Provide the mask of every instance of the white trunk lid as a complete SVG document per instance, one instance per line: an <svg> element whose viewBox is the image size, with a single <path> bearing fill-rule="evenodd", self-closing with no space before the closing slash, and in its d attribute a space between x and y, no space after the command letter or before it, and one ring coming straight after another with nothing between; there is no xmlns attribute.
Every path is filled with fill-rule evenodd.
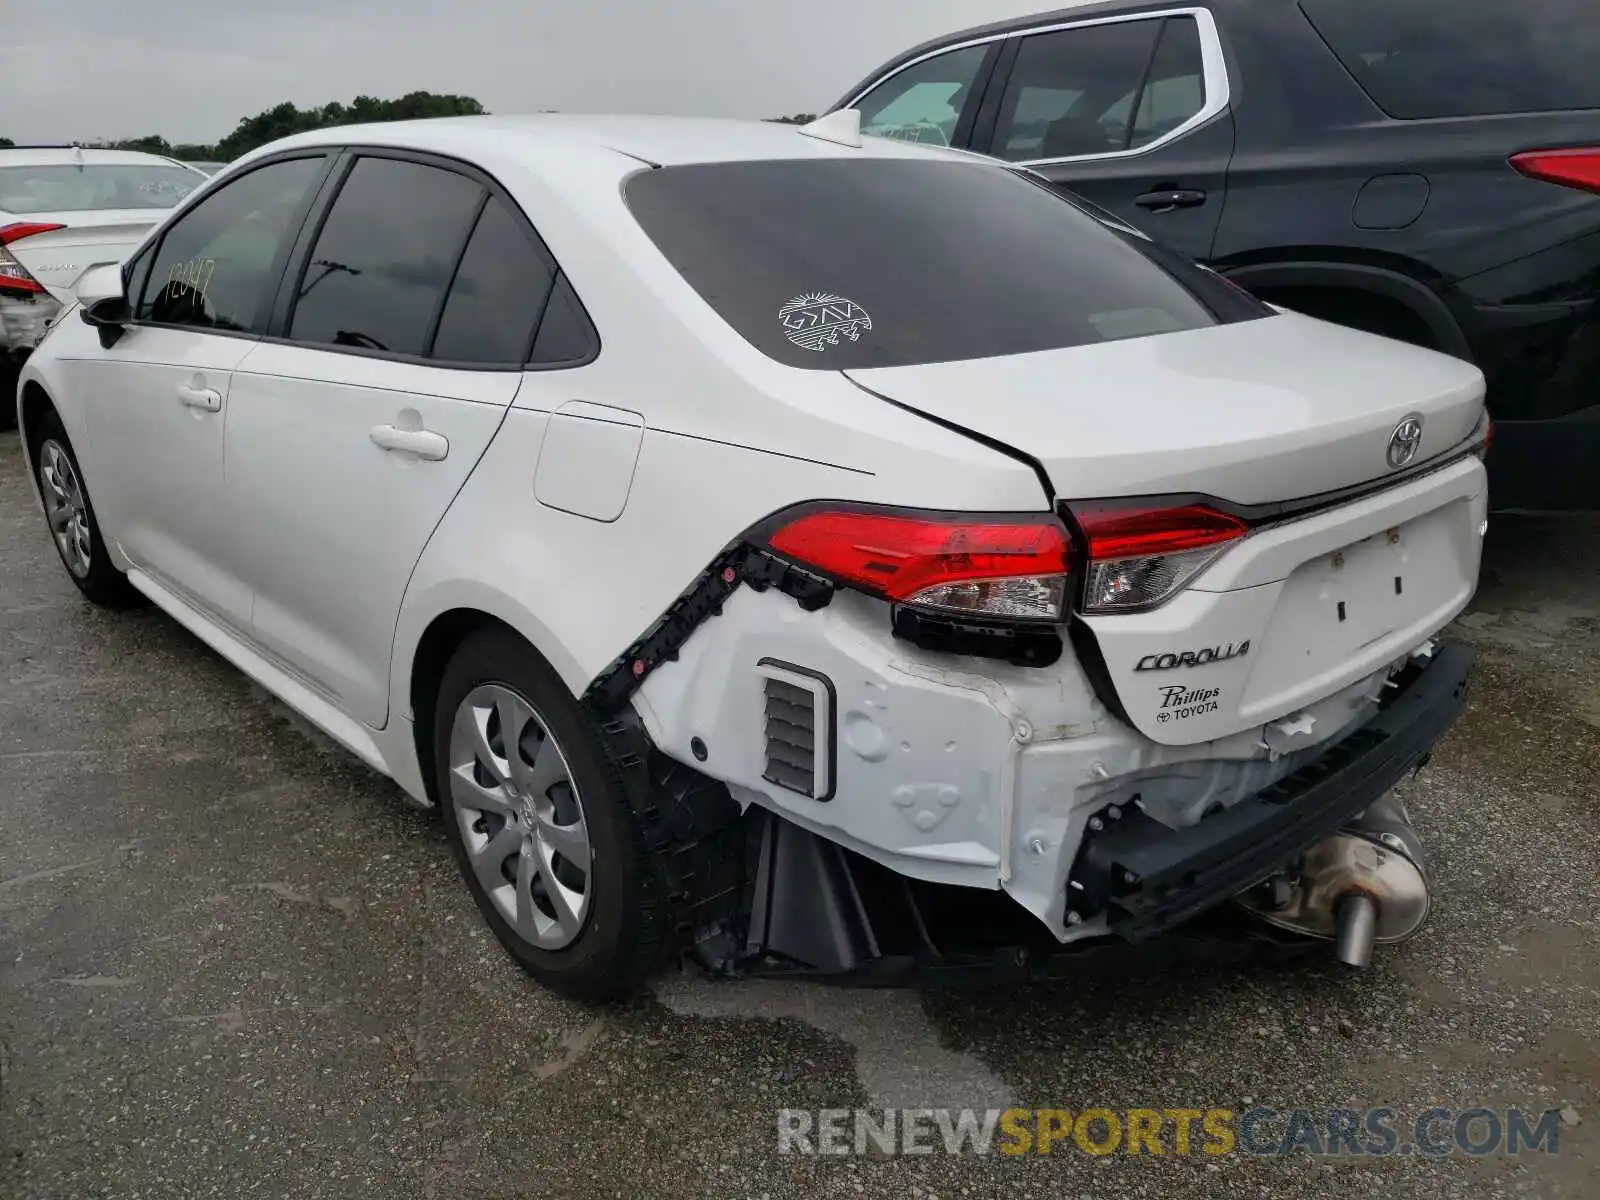
<svg viewBox="0 0 1600 1200"><path fill-rule="evenodd" d="M1439 355L1287 313L1258 321L1040 354L848 373L856 382L887 398L1027 452L1042 464L1062 501L1165 496L1209 497L1241 506L1270 505L1378 482L1395 473L1387 455L1398 424L1414 414L1422 418L1421 442L1410 462L1422 463L1467 444L1483 417L1483 380L1476 367ZM1476 585L1486 504L1485 474L1477 458L1471 457L1295 519L1260 523L1179 593L1152 612L1083 616L1127 720L1151 739L1169 745L1194 744L1279 722L1262 737L1278 749L1331 734L1297 719L1302 709L1402 658L1448 623L1469 601Z"/></svg>
<svg viewBox="0 0 1600 1200"><path fill-rule="evenodd" d="M97 266L120 263L128 257L155 223L168 215L165 209L135 209L26 215L12 220L61 225L65 228L33 234L6 245L8 252L63 305L73 300L73 288L85 271Z"/></svg>
<svg viewBox="0 0 1600 1200"><path fill-rule="evenodd" d="M860 385L918 411L1006 443L1040 461L1060 498L1102 498L1193 491L1248 505L1316 495L1385 476L1387 442L1400 420L1413 412L1425 417L1419 462L1467 439L1481 415L1483 382L1475 366L1425 350L1287 312L1260 320L1017 356L844 372Z"/></svg>

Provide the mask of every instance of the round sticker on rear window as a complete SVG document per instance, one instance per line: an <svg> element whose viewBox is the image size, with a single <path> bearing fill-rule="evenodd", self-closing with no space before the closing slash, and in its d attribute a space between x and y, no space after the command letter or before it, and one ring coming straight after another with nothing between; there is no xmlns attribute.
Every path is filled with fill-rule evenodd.
<svg viewBox="0 0 1600 1200"><path fill-rule="evenodd" d="M830 345L837 346L842 336L853 342L859 341L861 333L872 329L872 321L867 311L847 298L827 293L809 293L794 297L781 307L778 315L789 340L802 348L821 353Z"/></svg>

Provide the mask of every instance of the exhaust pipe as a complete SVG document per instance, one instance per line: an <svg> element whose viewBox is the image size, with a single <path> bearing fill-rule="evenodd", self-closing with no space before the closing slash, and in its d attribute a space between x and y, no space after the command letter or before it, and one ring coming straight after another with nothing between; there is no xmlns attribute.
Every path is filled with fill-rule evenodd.
<svg viewBox="0 0 1600 1200"><path fill-rule="evenodd" d="M1413 937L1426 921L1431 902L1420 840L1401 801L1387 794L1337 833L1308 849L1293 871L1277 875L1238 897L1241 906L1274 926L1333 943L1337 959L1357 969L1368 965L1374 944L1395 944Z"/></svg>
<svg viewBox="0 0 1600 1200"><path fill-rule="evenodd" d="M1376 902L1365 893L1351 892L1340 898L1335 913L1336 928L1335 939L1335 954L1340 961L1353 967L1360 968L1368 965L1376 938L1378 910Z"/></svg>

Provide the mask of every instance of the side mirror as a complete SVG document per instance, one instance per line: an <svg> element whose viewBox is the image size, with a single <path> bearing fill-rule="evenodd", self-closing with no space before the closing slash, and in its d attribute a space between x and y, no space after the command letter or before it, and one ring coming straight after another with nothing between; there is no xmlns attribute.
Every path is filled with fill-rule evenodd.
<svg viewBox="0 0 1600 1200"><path fill-rule="evenodd" d="M79 312L82 320L97 329L102 347L108 349L116 343L132 316L126 297L121 265L116 262L94 265L82 273L72 287L81 306Z"/></svg>
<svg viewBox="0 0 1600 1200"><path fill-rule="evenodd" d="M100 298L86 303L79 310L81 319L87 324L96 328L102 348L109 349L119 340L132 316L125 296L115 295Z"/></svg>

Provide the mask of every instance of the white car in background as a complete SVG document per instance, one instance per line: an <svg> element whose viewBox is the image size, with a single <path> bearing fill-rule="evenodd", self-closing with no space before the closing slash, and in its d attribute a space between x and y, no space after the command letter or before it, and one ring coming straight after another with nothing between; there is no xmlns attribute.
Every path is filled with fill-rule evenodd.
<svg viewBox="0 0 1600 1200"><path fill-rule="evenodd" d="M20 362L39 340L50 320L71 300L76 280L93 267L122 262L157 221L208 177L174 159L145 153L66 146L0 148L0 369Z"/></svg>
<svg viewBox="0 0 1600 1200"><path fill-rule="evenodd" d="M1333 941L1350 964L1421 926L1429 899L1416 832L1389 793L1460 714L1471 653L1433 641L1474 593L1486 516L1484 379L1461 360L1274 309L1006 164L902 141L866 138L849 111L807 127L658 118L485 117L319 130L262 147L177 211L126 265L82 281L80 312L55 324L23 370L19 399L26 453L56 548L76 587L97 604L148 598L425 805L439 806L469 889L507 951L547 985L588 997L629 989L673 946L719 973L899 979L926 967L1042 973L1084 947L1149 940L1203 913L1253 912L1270 939Z"/></svg>

